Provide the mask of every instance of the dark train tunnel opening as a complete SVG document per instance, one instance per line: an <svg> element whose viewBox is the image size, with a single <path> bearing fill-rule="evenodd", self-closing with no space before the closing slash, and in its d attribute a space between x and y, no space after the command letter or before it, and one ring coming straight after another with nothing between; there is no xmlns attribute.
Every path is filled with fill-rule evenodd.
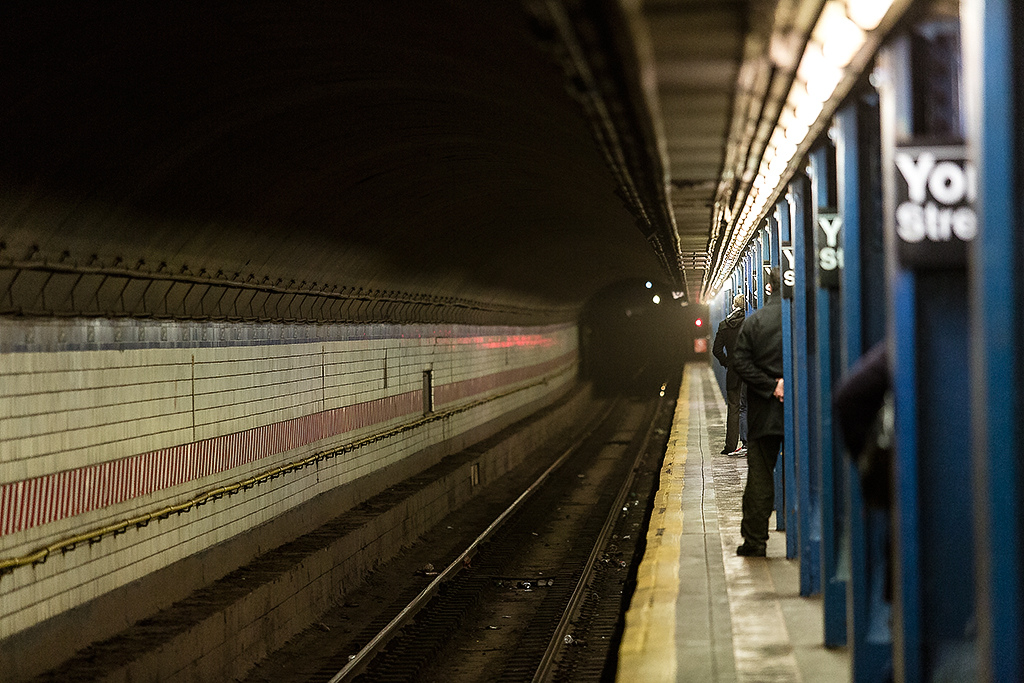
<svg viewBox="0 0 1024 683"><path fill-rule="evenodd" d="M659 390L663 384L667 391L678 386L684 364L689 361L707 360L710 331L707 306L690 303L670 286L662 282L628 279L606 287L587 302L580 319L581 376L592 383L600 395L636 395Z"/></svg>

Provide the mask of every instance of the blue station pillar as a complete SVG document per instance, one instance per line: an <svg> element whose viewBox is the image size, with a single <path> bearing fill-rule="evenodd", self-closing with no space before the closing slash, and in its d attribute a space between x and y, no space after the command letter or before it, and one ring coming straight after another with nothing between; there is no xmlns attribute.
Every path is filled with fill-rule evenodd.
<svg viewBox="0 0 1024 683"><path fill-rule="evenodd" d="M820 493L821 555L820 575L823 595L824 641L826 646L840 646L846 643L845 572L841 571L841 553L845 527L845 470L842 450L837 447L832 417L833 382L840 374L839 360L841 311L838 292L844 255L840 242L843 220L837 208L835 149L827 139L812 150L809 167L814 211L812 232L813 236L814 305L817 346L816 366L813 373L816 383L811 411L817 439L811 446L817 451L820 463L818 489Z"/></svg>
<svg viewBox="0 0 1024 683"><path fill-rule="evenodd" d="M779 226L780 271L782 292L783 376L786 398L784 402L784 439L782 451L783 509L785 520L786 538L786 556L791 559L799 556L798 483L796 462L797 452L796 443L797 439L795 401L789 399L791 389L794 385L795 371L794 334L794 302L796 278L796 256L793 242L792 215L791 209L792 197L791 192L775 206L775 217Z"/></svg>
<svg viewBox="0 0 1024 683"><path fill-rule="evenodd" d="M964 3L964 81L967 92L969 157L978 169L978 234L969 250L971 305L971 394L977 563L975 581L977 609L979 681L1012 681L1024 678L1024 468L1022 464L1022 402L1020 362L1024 327L1024 298L1017 266L1024 257L1024 238L1020 226L1020 203L1024 188L1021 159L1024 125L1021 69L1024 64L1024 5L1017 0L989 0Z"/></svg>
<svg viewBox="0 0 1024 683"><path fill-rule="evenodd" d="M886 293L881 198L879 115L877 94L871 89L854 96L849 104L837 113L835 124L838 208L843 221L840 237L844 263L840 273L841 324L838 354L841 375L847 373L867 350L884 339L886 327L885 310ZM886 510L867 507L861 488L859 473L852 454L844 453L843 495L845 508L843 535L838 571L846 578L846 635L851 657L851 680L855 683L870 683L889 679L892 669L891 605L886 596L887 576L891 570L888 550L890 517Z"/></svg>
<svg viewBox="0 0 1024 683"><path fill-rule="evenodd" d="M924 5L921 13L880 54L883 189L888 283L890 291L889 334L895 410L894 513L895 528L894 661L896 681L973 680L976 664L974 516L970 453L969 314L965 249L974 236L975 177L965 151L960 68L960 25L954 2Z"/></svg>
<svg viewBox="0 0 1024 683"><path fill-rule="evenodd" d="M812 408L817 399L815 395L818 346L815 324L814 287L813 211L810 179L801 172L790 183L789 192L795 280L793 289L791 353L793 383L785 383L785 403L793 406L794 452L797 478L800 572L800 594L806 596L818 593L821 589L820 560L821 532L820 453L816 448L818 426L812 418Z"/></svg>

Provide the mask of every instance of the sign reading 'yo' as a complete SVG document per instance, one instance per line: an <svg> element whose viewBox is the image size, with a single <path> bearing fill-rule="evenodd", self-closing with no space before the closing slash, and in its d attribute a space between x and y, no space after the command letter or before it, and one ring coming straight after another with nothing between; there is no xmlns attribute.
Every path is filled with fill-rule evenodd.
<svg viewBox="0 0 1024 683"><path fill-rule="evenodd" d="M976 175L973 165L967 161L964 146L908 146L895 148L895 195L896 201L894 227L897 239L899 258L902 264L912 267L940 267L961 266L966 263L966 244L975 238L977 231L977 219L974 206L977 190Z"/></svg>

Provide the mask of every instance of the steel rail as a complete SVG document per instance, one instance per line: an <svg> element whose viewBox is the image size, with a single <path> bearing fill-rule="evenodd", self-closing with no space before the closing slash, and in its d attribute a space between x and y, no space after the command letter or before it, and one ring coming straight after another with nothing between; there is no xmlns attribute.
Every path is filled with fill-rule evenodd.
<svg viewBox="0 0 1024 683"><path fill-rule="evenodd" d="M600 418L594 421L589 429L574 441L556 460L457 557L427 586L383 629L356 654L352 656L347 664L330 679L328 683L338 683L351 680L362 672L370 662L411 618L426 605L444 583L450 580L472 559L479 547L493 535L543 484L551 474L560 468L605 421L618 404L616 399Z"/></svg>
<svg viewBox="0 0 1024 683"><path fill-rule="evenodd" d="M637 469L650 443L654 428L657 423L657 417L665 400L663 390L634 460L611 508L571 597L532 680L535 683L550 680L553 668L573 618L584 599L594 573L599 555L606 546L630 489Z"/></svg>

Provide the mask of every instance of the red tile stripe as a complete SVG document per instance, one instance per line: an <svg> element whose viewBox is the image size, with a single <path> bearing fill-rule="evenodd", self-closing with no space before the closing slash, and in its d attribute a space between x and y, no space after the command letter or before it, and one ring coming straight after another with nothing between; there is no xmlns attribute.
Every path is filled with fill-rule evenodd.
<svg viewBox="0 0 1024 683"><path fill-rule="evenodd" d="M572 351L561 356L546 362L522 368L518 368L435 387L434 396L436 406L441 406L463 400L469 397L476 396L530 379L562 367L576 359L576 351Z"/></svg>
<svg viewBox="0 0 1024 683"><path fill-rule="evenodd" d="M11 483L0 486L0 537L118 503L257 461L268 456L301 447L324 439L421 412L423 406L421 390L397 395L309 415L231 434ZM450 403L534 378L575 361L577 352L573 351L558 358L535 365L435 387L435 406Z"/></svg>

